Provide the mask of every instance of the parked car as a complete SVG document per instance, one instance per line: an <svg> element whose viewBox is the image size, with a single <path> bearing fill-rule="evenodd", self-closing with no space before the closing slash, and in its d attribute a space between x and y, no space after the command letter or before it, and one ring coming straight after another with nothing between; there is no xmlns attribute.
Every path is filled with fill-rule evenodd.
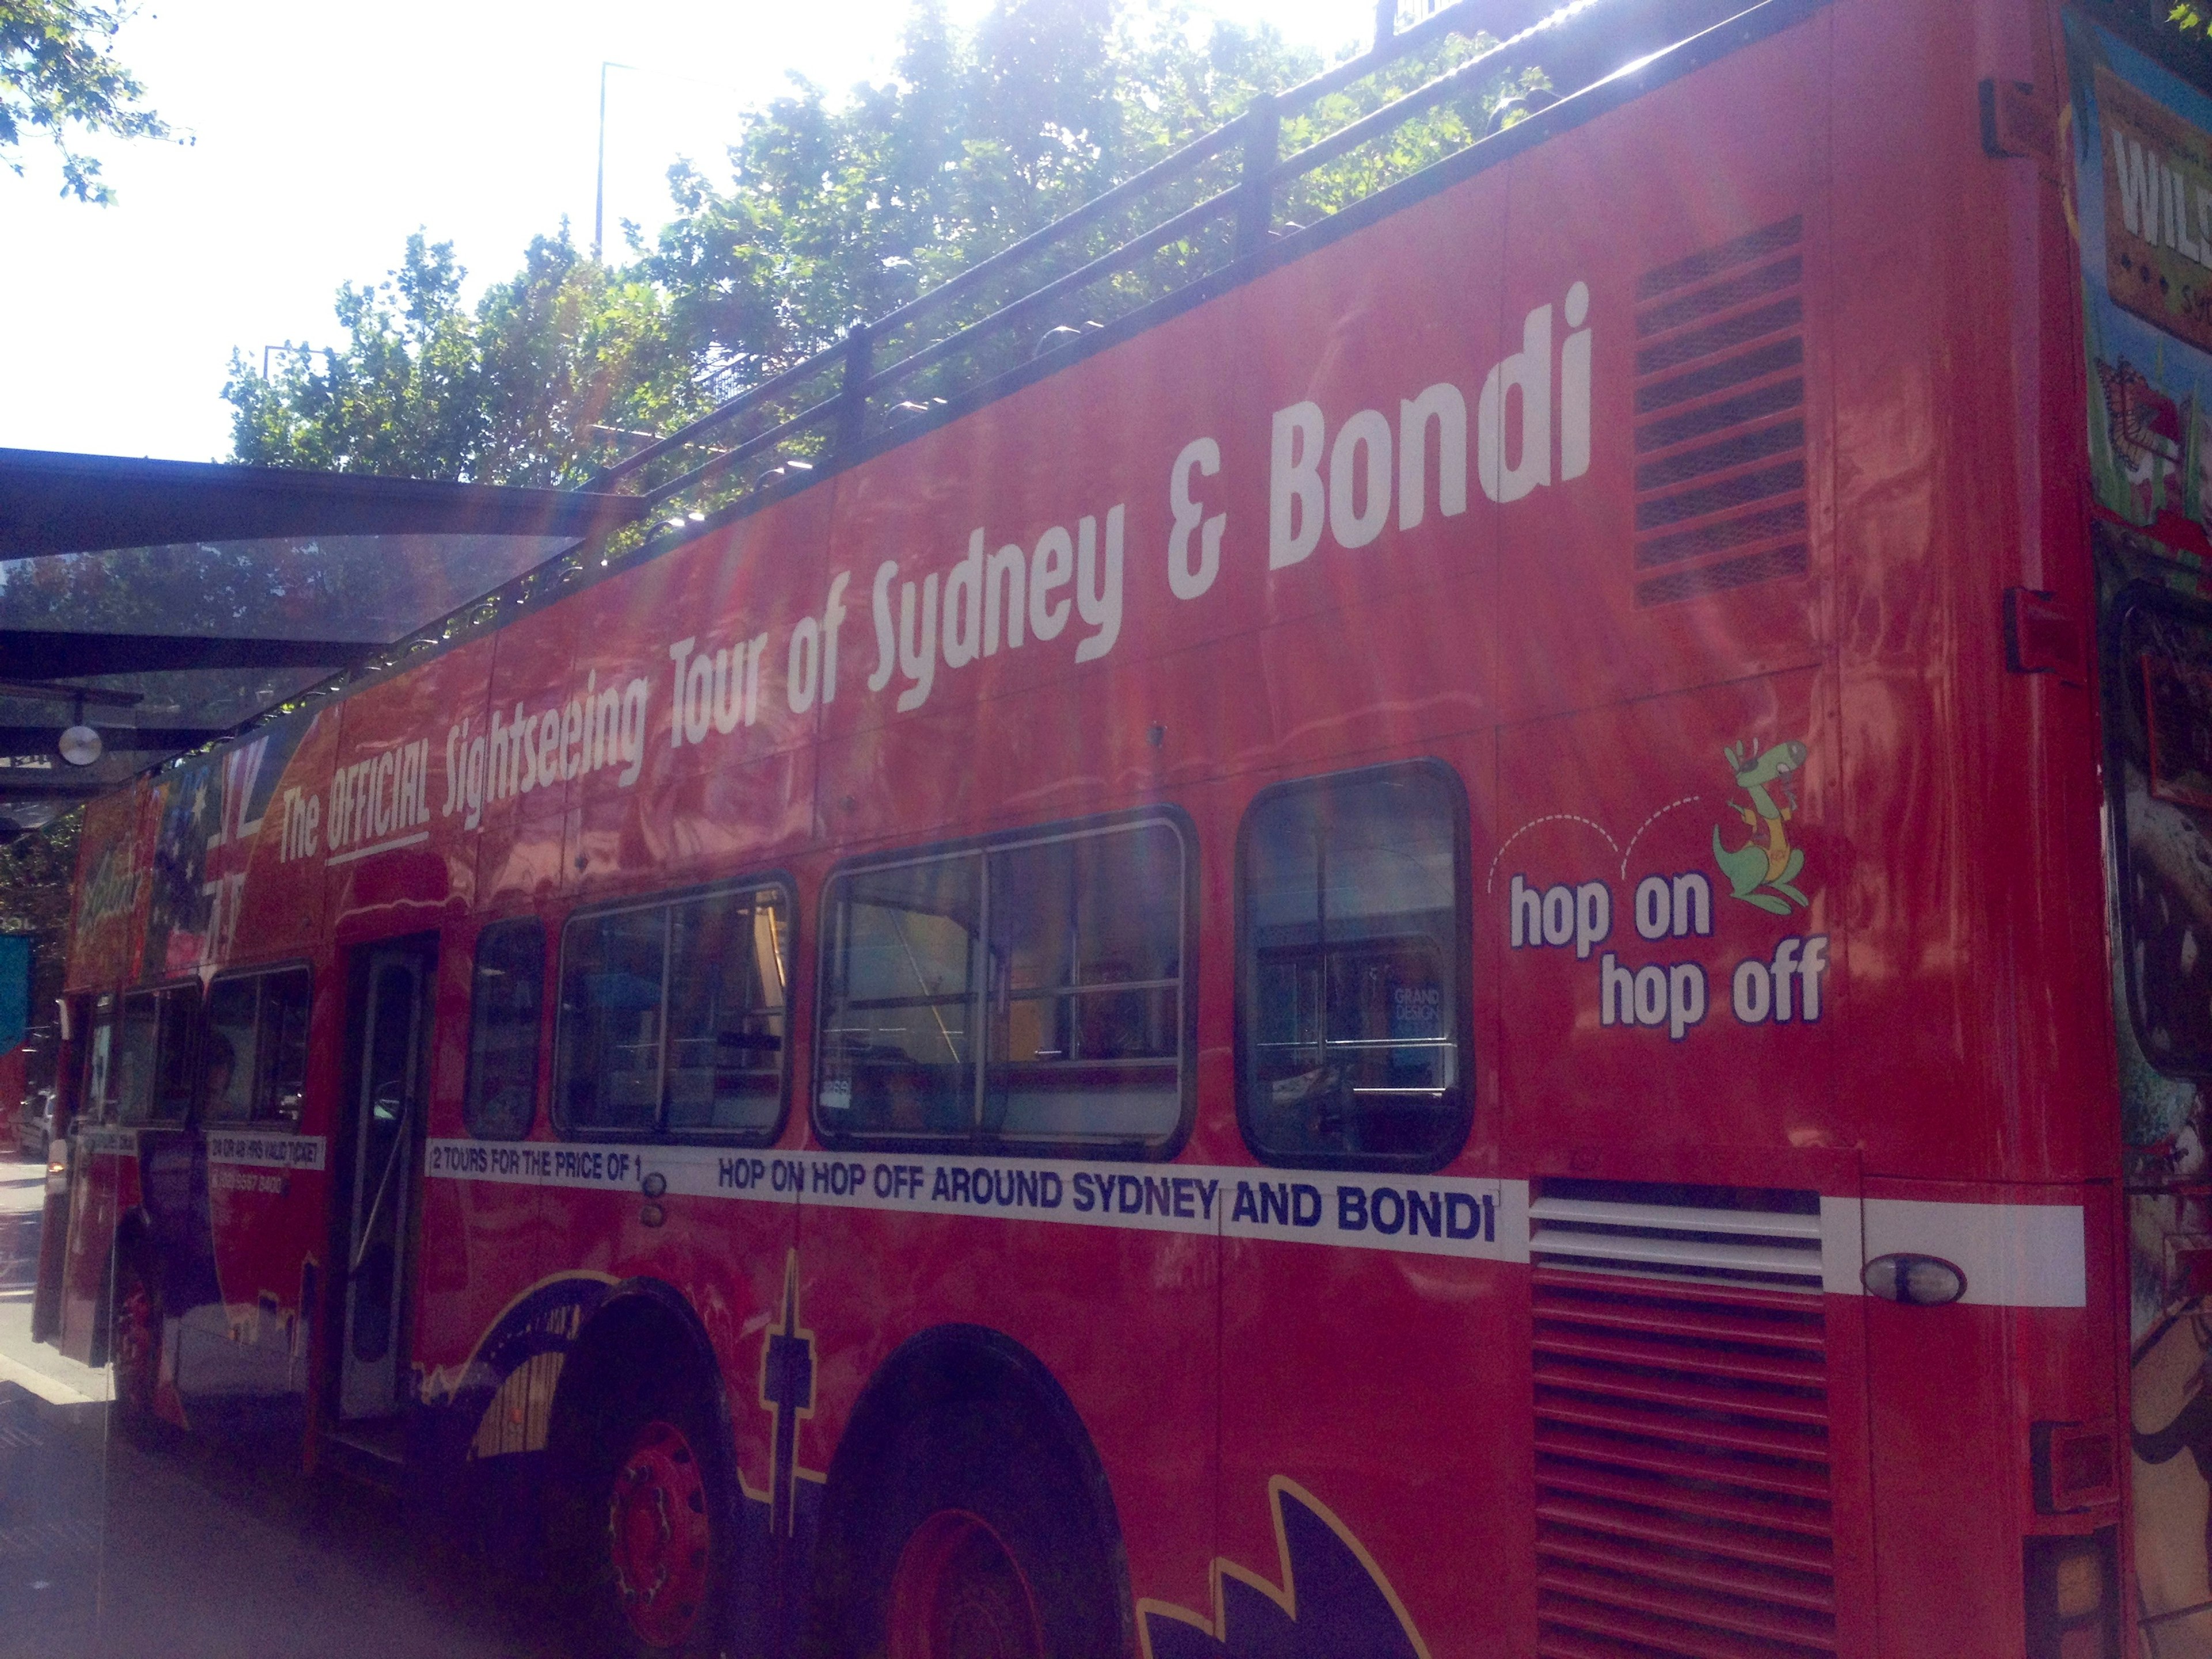
<svg viewBox="0 0 2212 1659"><path fill-rule="evenodd" d="M15 1125L15 1146L20 1156L45 1158L52 1135L57 1091L50 1086L29 1092L24 1098Z"/></svg>

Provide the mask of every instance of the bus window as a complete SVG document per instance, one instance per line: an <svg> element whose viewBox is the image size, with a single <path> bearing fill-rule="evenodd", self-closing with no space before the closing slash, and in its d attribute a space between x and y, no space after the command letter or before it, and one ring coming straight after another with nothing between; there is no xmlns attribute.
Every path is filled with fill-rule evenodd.
<svg viewBox="0 0 2212 1659"><path fill-rule="evenodd" d="M1181 1124L1185 1097L1185 878L1182 840L1173 824L1156 820L1014 839L904 864L849 871L834 878L825 900L824 1005L817 1120L828 1139L944 1139L970 1144L1162 1145Z"/></svg>
<svg viewBox="0 0 2212 1659"><path fill-rule="evenodd" d="M286 1122L296 1128L303 1109L308 1054L308 1030L312 1000L312 975L307 969L301 968L266 976L263 981L258 1042L264 1060L256 1109L257 1117Z"/></svg>
<svg viewBox="0 0 2212 1659"><path fill-rule="evenodd" d="M781 1120L785 1075L785 998L788 975L788 899L781 889L763 886L580 916L571 921L564 939L556 1098L566 1128L588 1131L668 1132L760 1139L771 1139Z"/></svg>
<svg viewBox="0 0 2212 1659"><path fill-rule="evenodd" d="M203 1072L202 1115L214 1121L244 1121L252 1118L255 1061L258 1047L260 978L243 977L218 981L209 994L205 1061Z"/></svg>
<svg viewBox="0 0 2212 1659"><path fill-rule="evenodd" d="M2138 1044L2152 1066L2179 1076L2212 1077L2212 614L2160 594L2133 597L2119 610L2118 659L2107 672L2107 730L2114 751L2109 775L2119 796L2112 820L2124 865L2115 897L2124 933L2124 979Z"/></svg>
<svg viewBox="0 0 2212 1659"><path fill-rule="evenodd" d="M473 969L470 1064L463 1118L471 1135L488 1139L518 1139L526 1134L534 1116L538 1074L544 960L544 928L536 917L492 924L478 938Z"/></svg>
<svg viewBox="0 0 2212 1659"><path fill-rule="evenodd" d="M986 1128L1008 1138L1161 1139L1172 1132L1182 1114L1182 848L1173 825L1153 823L993 853L988 869L992 974L989 1020L992 1052L985 1100Z"/></svg>
<svg viewBox="0 0 2212 1659"><path fill-rule="evenodd" d="M667 1127L672 1130L760 1133L772 1129L781 1118L785 1049L787 919L781 891L771 889L752 893L720 894L673 907L671 923L666 1068Z"/></svg>
<svg viewBox="0 0 2212 1659"><path fill-rule="evenodd" d="M187 1114L192 1101L197 1030L201 1002L199 986L191 984L157 992L137 992L125 998L118 1064L117 1120L127 1124L181 1121Z"/></svg>
<svg viewBox="0 0 2212 1659"><path fill-rule="evenodd" d="M83 1121L92 1123L112 1122L115 1115L115 1092L119 1079L119 1068L114 1064L117 1017L115 999L110 994L98 998L86 1054L86 1072L77 1108Z"/></svg>
<svg viewBox="0 0 2212 1659"><path fill-rule="evenodd" d="M177 1121L187 1116L193 1097L195 1048L201 1002L200 988L196 983L159 993L159 1051L156 1060L153 1111L157 1121Z"/></svg>
<svg viewBox="0 0 2212 1659"><path fill-rule="evenodd" d="M1468 1026L1462 799L1455 777L1435 764L1416 763L1296 783L1265 793L1247 812L1240 850L1240 1115L1251 1149L1267 1162L1436 1165L1452 1157L1465 1137L1469 1115L1459 1045Z"/></svg>
<svg viewBox="0 0 2212 1659"><path fill-rule="evenodd" d="M975 1128L975 1055L970 1034L980 965L982 860L972 853L852 873L836 878L827 902L825 937L830 941L819 1100L825 1126L833 1133L969 1138Z"/></svg>
<svg viewBox="0 0 2212 1659"><path fill-rule="evenodd" d="M218 980L209 994L200 1086L201 1113L206 1121L218 1122L298 1122L303 1097L312 979L307 968L290 969Z"/></svg>
<svg viewBox="0 0 2212 1659"><path fill-rule="evenodd" d="M145 1123L154 1117L155 1069L159 1035L159 1005L153 993L135 993L124 998L119 1041L114 1065L115 1121L128 1124Z"/></svg>

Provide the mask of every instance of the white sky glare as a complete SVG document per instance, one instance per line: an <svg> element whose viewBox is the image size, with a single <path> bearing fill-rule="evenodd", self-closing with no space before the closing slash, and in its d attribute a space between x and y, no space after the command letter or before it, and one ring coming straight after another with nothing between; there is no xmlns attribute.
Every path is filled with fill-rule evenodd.
<svg viewBox="0 0 2212 1659"><path fill-rule="evenodd" d="M331 300L340 282L381 278L416 228L453 243L476 286L512 273L532 235L554 231L565 214L579 246L590 242L601 61L639 66L609 76L605 221L609 249L619 252L622 217L654 229L666 216L665 168L684 154L719 176L738 112L777 94L793 70L836 92L890 71L908 0L822 0L802 5L642 0L621 8L568 0L392 0L374 9L341 8L325 0L154 0L124 30L120 53L148 88L150 102L192 145L94 142L120 202L105 210L58 199L58 173L36 136L21 147L26 175L0 174L0 311L9 337L0 359L0 447L205 459L228 453L230 410L219 394L234 347L256 359L278 342L337 343ZM1373 15L1369 0L1212 0L1209 11L1243 22L1267 18L1292 40L1325 52L1362 36ZM988 0L951 0L955 21L972 23Z"/></svg>

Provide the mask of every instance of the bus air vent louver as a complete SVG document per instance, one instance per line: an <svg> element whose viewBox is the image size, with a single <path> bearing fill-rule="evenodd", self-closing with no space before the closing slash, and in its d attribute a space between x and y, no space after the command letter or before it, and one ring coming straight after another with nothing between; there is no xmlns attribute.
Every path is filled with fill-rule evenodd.
<svg viewBox="0 0 2212 1659"><path fill-rule="evenodd" d="M1634 429L1636 599L1643 607L1804 574L1808 567L1802 220L1795 217L1650 272L1638 280Z"/></svg>
<svg viewBox="0 0 2212 1659"><path fill-rule="evenodd" d="M1822 1290L1821 1220L1818 1194L1762 1189L1642 1186L1623 1183L1555 1180L1544 1182L1530 1208L1532 1258L1539 1264L1588 1271L1815 1294Z"/></svg>
<svg viewBox="0 0 2212 1659"><path fill-rule="evenodd" d="M1539 1655L1558 1659L1816 1659L1836 1651L1824 1308L1820 1297L1738 1284L1644 1277L1632 1255L1609 1263L1547 1249L1540 1218L1533 1274ZM1636 1213L1623 1237L1710 1235L1712 1196L1693 1207L1666 1202L1682 1189L1662 1189L1639 1203L1571 1199L1577 1213L1603 1206ZM1646 1218L1656 1210L1695 1208L1695 1225L1653 1228ZM1534 1214L1559 1208L1548 1189Z"/></svg>

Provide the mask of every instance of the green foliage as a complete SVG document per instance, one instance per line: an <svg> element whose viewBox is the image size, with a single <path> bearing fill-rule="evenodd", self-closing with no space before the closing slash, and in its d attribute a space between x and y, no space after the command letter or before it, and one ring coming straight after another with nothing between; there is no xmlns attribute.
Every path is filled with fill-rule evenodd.
<svg viewBox="0 0 2212 1659"><path fill-rule="evenodd" d="M340 290L343 348L288 360L266 377L234 355L228 388L239 461L493 482L574 484L655 434L833 346L856 321L884 317L1324 67L1267 26L1249 29L1200 17L1182 0L999 0L971 33L952 28L939 0L915 0L892 78L836 101L808 82L739 117L723 181L691 160L670 169L675 216L651 243L625 225L629 263L611 267L579 257L566 234L533 243L522 271L466 308L451 246L416 235L386 283ZM1310 223L1474 142L1504 98L1542 81L1457 77L1415 118L1289 182L1278 196L1277 223ZM1232 254L1233 214L1224 211L1182 238L1130 259L1023 329L947 356L904 394L927 399L1024 361L1044 330L1116 317L1220 265ZM878 368L1115 249L1133 234L1237 186L1243 152L1234 142L1203 164L1073 234L1003 280L980 282L929 325L878 338ZM1285 156L1465 64L1492 43L1448 37L1285 121L1279 149ZM769 425L835 389L817 382L759 418ZM785 447L786 460L806 454L809 437Z"/></svg>
<svg viewBox="0 0 2212 1659"><path fill-rule="evenodd" d="M113 191L100 179L100 162L72 147L71 133L110 134L125 138L167 137L169 130L159 116L142 105L145 89L113 54L113 39L131 14L129 4L103 4L81 0L0 0L0 160L21 176L20 146L28 129L47 132L59 154L64 195L102 205L113 201Z"/></svg>
<svg viewBox="0 0 2212 1659"><path fill-rule="evenodd" d="M580 257L564 223L557 236L533 240L520 271L465 307L452 244L410 236L400 267L380 283L343 286L335 307L349 343L315 356L289 354L267 377L234 352L224 396L233 404L234 459L253 465L551 486L578 482L605 456L606 429L655 429L705 405L701 377L670 343L667 297L647 281Z"/></svg>

